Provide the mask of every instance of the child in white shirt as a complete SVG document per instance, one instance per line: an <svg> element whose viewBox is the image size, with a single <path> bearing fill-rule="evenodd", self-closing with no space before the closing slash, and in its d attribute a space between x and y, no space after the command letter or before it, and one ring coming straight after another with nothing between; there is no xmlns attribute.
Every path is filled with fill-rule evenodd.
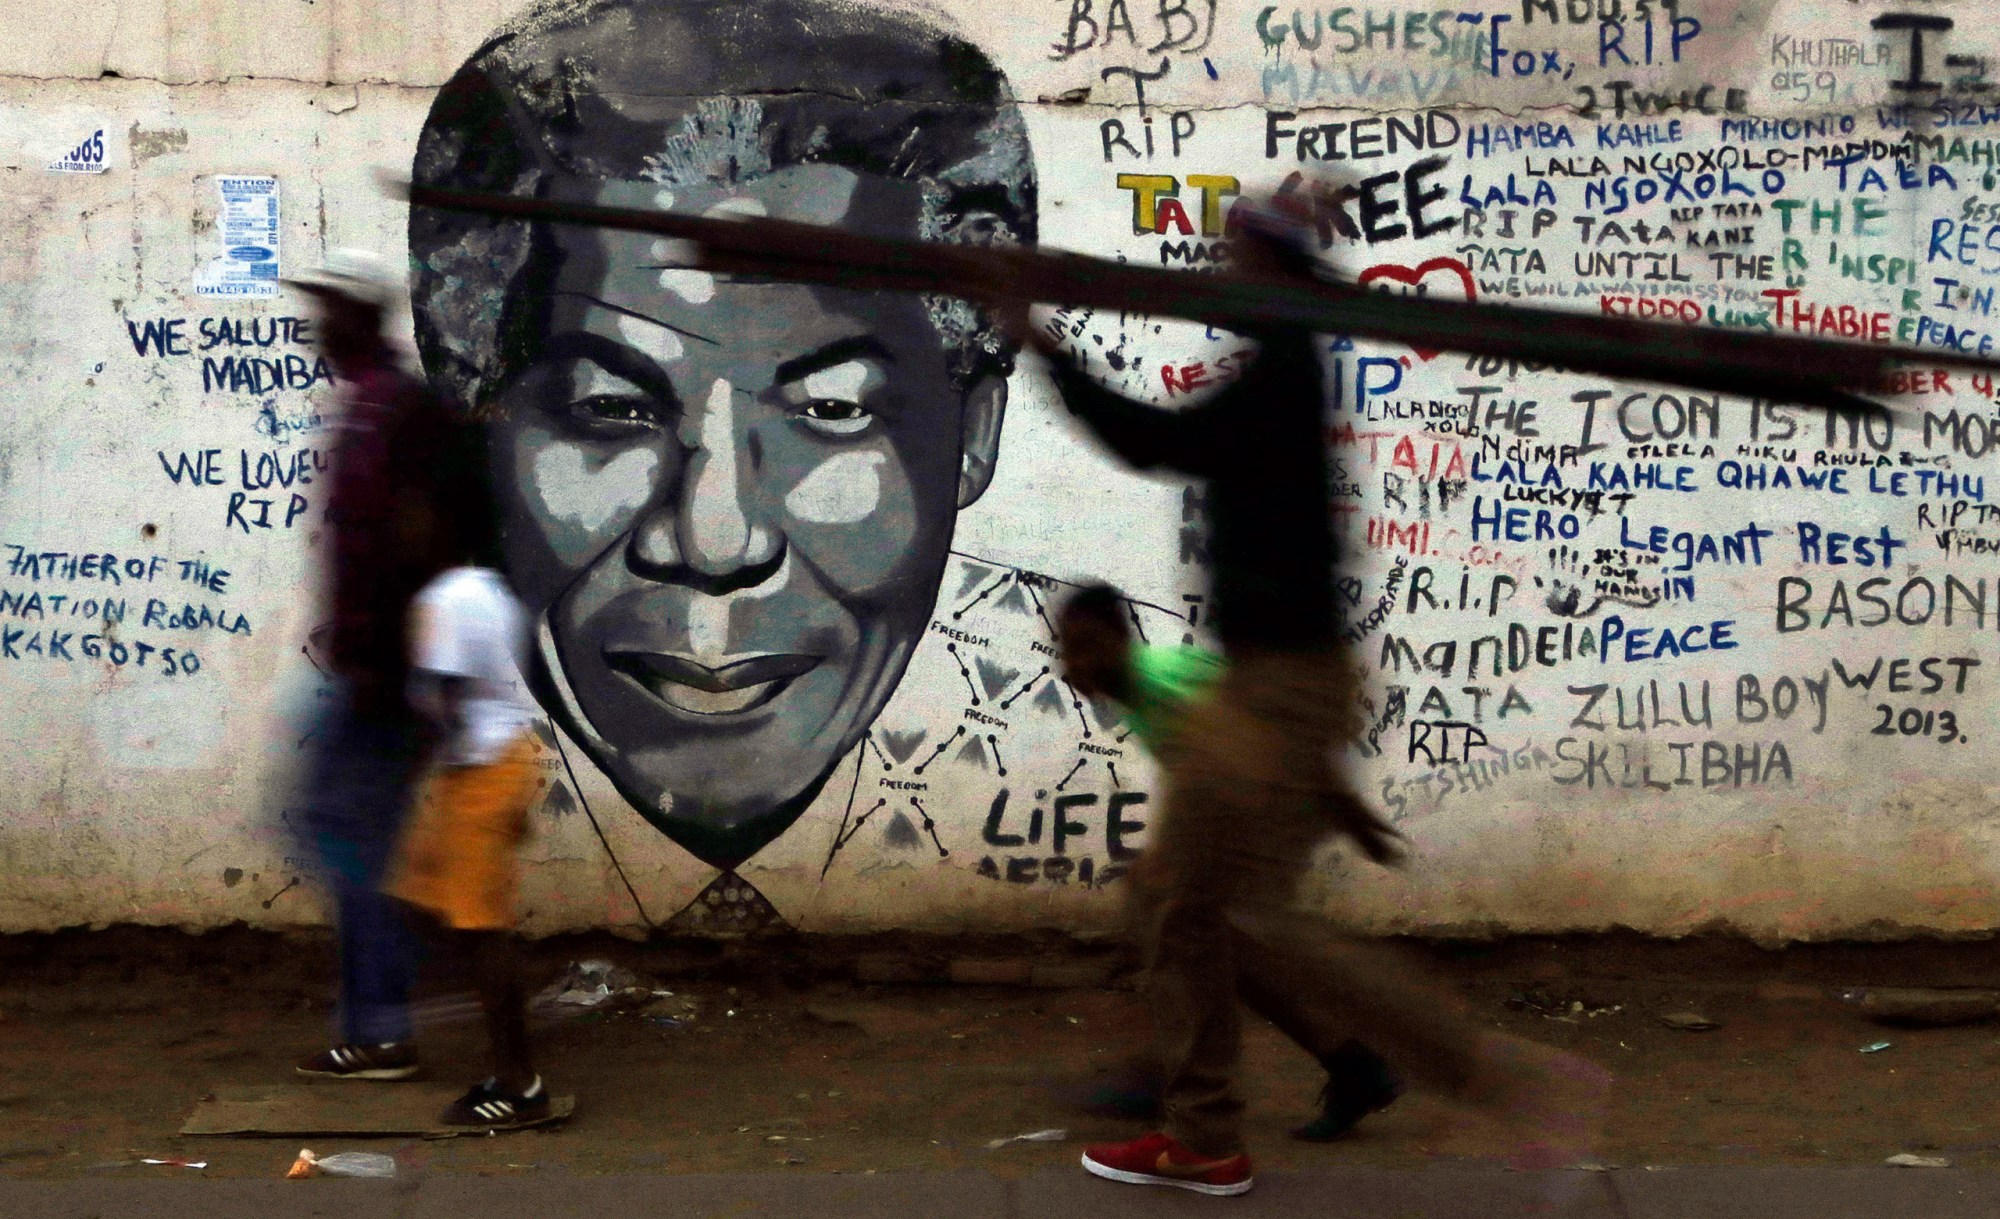
<svg viewBox="0 0 2000 1219"><path fill-rule="evenodd" d="M516 850L526 836L529 807L540 783L531 726L536 713L522 677L527 645L526 613L497 571L466 564L446 570L423 589L412 608L411 700L437 732L432 771L403 839L387 892L418 908L455 933L469 952L492 1043L495 1072L447 1109L441 1119L448 1124L499 1129L544 1121L550 1114L550 1098L529 1057L525 1002L511 939L518 874Z"/></svg>

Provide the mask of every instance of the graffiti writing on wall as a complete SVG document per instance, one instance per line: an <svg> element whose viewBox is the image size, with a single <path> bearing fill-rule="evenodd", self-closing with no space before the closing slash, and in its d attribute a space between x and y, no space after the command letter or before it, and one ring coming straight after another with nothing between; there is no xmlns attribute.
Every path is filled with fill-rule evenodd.
<svg viewBox="0 0 2000 1219"><path fill-rule="evenodd" d="M427 112L412 169L423 183L701 215L767 215L887 237L1048 244L1198 274L1228 267L1240 209L1274 192L1306 205L1328 274L1386 294L1567 308L1682 328L1789 334L1916 350L1866 394L1892 413L1842 413L1580 374L1556 365L1323 335L1330 508L1344 543L1338 625L1367 668L1361 785L1417 836L1429 817L1478 826L1532 809L1756 810L1893 776L1917 750L1926 774L1969 778L1991 705L1985 636L2000 631L2000 500L1988 495L2000 391L1950 358L1993 354L2000 331L2000 115L1990 35L1957 4L1851 11L1782 0L1755 32L1713 0L1492 0L1456 7L1154 0L1041 0L1003 18L955 0L938 12L864 0L543 0L475 48ZM1114 573L1148 639L1202 642L1211 552L1200 485L1147 483L1103 460L983 314L962 302L714 278L652 237L418 213L409 218L414 333L431 384L484 421L506 516L507 573L533 612L551 818L591 809L627 822L728 904L754 906L752 883L844 893L894 871L938 885L940 906L1019 896L1103 905L1158 814L1154 771L1116 716L1063 684L1047 619L1067 583ZM219 657L279 647L295 589L239 556L310 554L331 464L332 383L310 322L274 304L153 302L112 311L99 334L175 414L122 451L128 478L204 532L134 550L129 525L18 528L0 585L0 667L41 674L119 669L214 682ZM1197 407L1259 358L1240 335L1138 315L1068 307L1042 315L1093 378L1162 407Z"/></svg>

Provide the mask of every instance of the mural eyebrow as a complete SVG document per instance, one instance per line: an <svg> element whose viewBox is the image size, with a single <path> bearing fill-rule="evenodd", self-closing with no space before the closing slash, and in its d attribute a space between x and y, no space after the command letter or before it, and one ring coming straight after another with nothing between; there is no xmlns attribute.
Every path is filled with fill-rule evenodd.
<svg viewBox="0 0 2000 1219"><path fill-rule="evenodd" d="M883 343L871 335L856 335L834 341L817 350L781 363L776 370L776 380L781 383L794 381L818 371L862 357L872 358L888 363L895 363L895 357Z"/></svg>
<svg viewBox="0 0 2000 1219"><path fill-rule="evenodd" d="M555 333L549 337L545 349L547 356L557 359L575 359L586 360L664 400L675 401L676 397L669 378L652 360L610 337L586 331L570 330Z"/></svg>

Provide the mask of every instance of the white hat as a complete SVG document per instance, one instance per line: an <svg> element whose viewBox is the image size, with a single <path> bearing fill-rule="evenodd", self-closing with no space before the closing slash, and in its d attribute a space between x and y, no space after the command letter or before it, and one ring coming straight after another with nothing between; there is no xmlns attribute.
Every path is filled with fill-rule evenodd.
<svg viewBox="0 0 2000 1219"><path fill-rule="evenodd" d="M317 296L336 296L386 310L395 299L402 285L392 273L386 260L369 250L354 248L330 250L322 266L299 277L282 281L290 286Z"/></svg>

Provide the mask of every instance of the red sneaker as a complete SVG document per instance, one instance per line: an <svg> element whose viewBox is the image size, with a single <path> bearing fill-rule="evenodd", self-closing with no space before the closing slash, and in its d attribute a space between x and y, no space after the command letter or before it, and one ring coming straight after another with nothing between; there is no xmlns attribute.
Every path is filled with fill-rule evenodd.
<svg viewBox="0 0 2000 1219"><path fill-rule="evenodd" d="M1126 1143L1097 1145L1086 1148L1081 1161L1087 1172L1106 1179L1125 1183L1165 1185L1215 1196L1232 1196L1249 1192L1253 1182L1249 1157L1242 1153L1219 1159L1209 1159L1194 1153L1164 1133L1154 1133Z"/></svg>

